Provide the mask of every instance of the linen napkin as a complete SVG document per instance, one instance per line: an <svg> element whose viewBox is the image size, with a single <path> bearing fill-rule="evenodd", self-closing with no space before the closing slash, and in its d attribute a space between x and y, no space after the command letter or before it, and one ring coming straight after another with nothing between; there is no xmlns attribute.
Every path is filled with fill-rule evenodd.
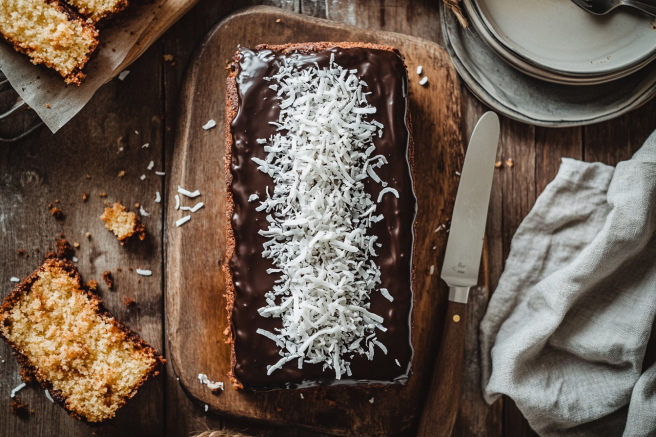
<svg viewBox="0 0 656 437"><path fill-rule="evenodd" d="M514 236L506 267L480 326L483 392L488 403L492 403L503 394L512 398L535 431L542 436L656 436L656 364L643 369L643 362L656 311L656 132L631 159L618 164L616 168L598 163L587 163L564 158L557 176L546 188Z"/></svg>

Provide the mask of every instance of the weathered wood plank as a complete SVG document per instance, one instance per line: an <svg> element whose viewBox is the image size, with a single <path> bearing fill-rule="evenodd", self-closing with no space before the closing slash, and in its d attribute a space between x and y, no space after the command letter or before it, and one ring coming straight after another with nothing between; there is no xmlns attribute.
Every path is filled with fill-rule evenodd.
<svg viewBox="0 0 656 437"><path fill-rule="evenodd" d="M162 122L159 116L163 104L160 86L159 49L154 47L135 63L130 75L123 81L114 80L102 88L80 114L54 136L45 128L19 142L0 146L0 173L3 182L0 186L0 297L11 291L10 276L25 277L39 265L48 249L54 247L54 239L62 232L69 241L81 245L76 251L78 266L85 281L96 279L105 305L119 320L139 334L158 350L162 351L162 248L161 239L162 207L153 201L156 190L162 192L162 179L146 169L152 159L159 170L162 164ZM97 427L69 418L63 409L46 400L43 389L34 384L23 389L18 396L36 412L25 420L11 413L9 391L19 383L18 366L4 342L0 342L0 355L5 362L0 364L0 436L86 436L99 431L108 436L121 435L162 436L164 432L164 378L159 376L148 382L128 404L118 412L117 418ZM151 214L143 219L147 229L148 238L122 247L99 219L106 201L120 200L134 212L137 201ZM115 289L109 292L99 276L106 270L112 271ZM49 212L48 203L62 207L65 219L58 222ZM152 277L139 277L133 270L140 266L154 271ZM136 300L138 309L127 308L122 301L126 297ZM29 256L18 256L19 249L24 249ZM83 203L82 194L89 193L89 199ZM145 181L140 180L141 174L148 174ZM125 171L125 176L118 178L119 171ZM100 198L99 193L106 193L108 197ZM144 143L151 145L142 149Z"/></svg>
<svg viewBox="0 0 656 437"><path fill-rule="evenodd" d="M587 162L602 162L609 165L616 165L619 161L628 160L637 151L647 138L656 128L656 99L617 119L584 128L584 157Z"/></svg>

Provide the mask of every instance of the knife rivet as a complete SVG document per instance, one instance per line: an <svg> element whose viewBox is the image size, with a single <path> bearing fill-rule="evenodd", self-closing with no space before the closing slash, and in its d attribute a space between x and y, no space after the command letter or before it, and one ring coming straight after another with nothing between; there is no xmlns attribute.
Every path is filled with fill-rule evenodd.
<svg viewBox="0 0 656 437"><path fill-rule="evenodd" d="M460 316L458 315L454 315L453 318L454 322L456 322L456 323L460 321Z"/></svg>

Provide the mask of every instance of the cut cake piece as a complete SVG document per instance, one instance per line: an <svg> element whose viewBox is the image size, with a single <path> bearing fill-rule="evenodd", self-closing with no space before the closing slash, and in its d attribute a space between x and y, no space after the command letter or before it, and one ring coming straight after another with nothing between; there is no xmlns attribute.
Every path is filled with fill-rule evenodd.
<svg viewBox="0 0 656 437"><path fill-rule="evenodd" d="M95 28L78 15L63 3L56 0L3 0L0 6L0 33L17 51L27 54L34 64L44 64L58 72L67 83L79 84L85 76L81 71L98 45L98 33Z"/></svg>
<svg viewBox="0 0 656 437"><path fill-rule="evenodd" d="M228 324L232 345L230 375L234 387L251 391L326 386L378 386L407 383L412 371L412 325L416 200L413 188L414 157L406 69L402 55L392 47L361 43L331 43L321 42L238 49L227 80L225 161L227 193L227 247L225 271Z"/></svg>
<svg viewBox="0 0 656 437"><path fill-rule="evenodd" d="M133 236L137 236L141 240L145 240L145 228L136 214L127 210L120 202L116 202L111 207L107 207L104 212L99 218L105 222L105 227L116 235L122 245Z"/></svg>
<svg viewBox="0 0 656 437"><path fill-rule="evenodd" d="M76 8L79 13L95 23L103 19L108 19L114 17L128 7L128 0L66 0L69 4Z"/></svg>
<svg viewBox="0 0 656 437"><path fill-rule="evenodd" d="M0 334L14 350L22 367L21 374L33 375L59 405L65 408L72 417L98 423L114 416L116 412L127 400L135 395L139 387L150 377L158 374L157 366L165 361L156 351L135 334L121 324L103 308L101 299L84 284L75 266L67 260L52 258L46 260L33 274L23 280L4 301L0 309Z"/></svg>

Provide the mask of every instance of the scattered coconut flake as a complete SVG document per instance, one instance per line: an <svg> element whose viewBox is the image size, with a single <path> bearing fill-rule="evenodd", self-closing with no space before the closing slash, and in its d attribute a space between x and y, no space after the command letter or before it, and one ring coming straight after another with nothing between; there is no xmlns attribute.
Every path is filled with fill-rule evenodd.
<svg viewBox="0 0 656 437"><path fill-rule="evenodd" d="M16 277L11 277L10 280L10 282L17 283L21 282L20 281L20 279Z"/></svg>
<svg viewBox="0 0 656 437"><path fill-rule="evenodd" d="M202 373L198 375L198 378L201 384L205 384L209 388L212 390L217 390L219 389L224 390L224 384L223 382L219 382L211 381L208 377L208 376Z"/></svg>
<svg viewBox="0 0 656 437"><path fill-rule="evenodd" d="M302 393L300 393L301 400L302 399L304 399L304 397Z"/></svg>
<svg viewBox="0 0 656 437"><path fill-rule="evenodd" d="M165 174L165 172L157 171L155 171L155 174L159 176L164 176Z"/></svg>
<svg viewBox="0 0 656 437"><path fill-rule="evenodd" d="M389 187L387 187L380 191L378 198L377 203L380 203L385 193L390 192L394 194L397 198L399 198L399 194L397 190L393 188Z"/></svg>
<svg viewBox="0 0 656 437"><path fill-rule="evenodd" d="M423 71L423 67L420 65L418 66L416 71L417 75L421 75Z"/></svg>
<svg viewBox="0 0 656 437"><path fill-rule="evenodd" d="M430 268L430 275L433 275L434 271L434 265L431 265Z"/></svg>
<svg viewBox="0 0 656 437"><path fill-rule="evenodd" d="M142 276L152 276L152 271L148 270L136 269L136 273Z"/></svg>
<svg viewBox="0 0 656 437"><path fill-rule="evenodd" d="M216 126L216 122L212 119L210 119L206 124L202 126L203 129L208 130Z"/></svg>
<svg viewBox="0 0 656 437"><path fill-rule="evenodd" d="M373 404L374 402L374 397L372 397L369 401L369 403Z"/></svg>
<svg viewBox="0 0 656 437"><path fill-rule="evenodd" d="M439 225L435 230L434 233L436 233L440 231L442 229L443 225Z"/></svg>
<svg viewBox="0 0 656 437"><path fill-rule="evenodd" d="M291 360L297 361L300 369L304 363L322 364L324 370L332 369L338 379L351 373L348 357L358 353L373 361L375 345L386 353L386 347L376 339L376 329L386 331L383 318L369 311L371 294L381 285L380 268L374 261L377 237L366 233L373 223L384 217L374 214L378 206L364 189L363 180L369 177L384 188L378 202L386 192L399 193L379 178L374 170L388 163L384 155L370 156L377 150L372 140L384 128L381 123L368 121L368 114L376 114L376 108L370 105L362 88L368 86L354 74L334 63L334 53L327 68L303 67L299 70L294 59L286 58L278 73L267 79L277 84L280 114L277 122L271 122L278 130L262 143L266 159L252 158L260 171L269 175L275 184L273 190L267 189L266 196L255 209L267 213L268 229L258 232L269 240L264 243L262 256L273 261L274 267L267 272L278 276L272 289L265 294L267 305L258 310L261 316L282 318L282 327L274 332L257 329L258 333L275 342L279 348L280 361L266 367L269 375Z"/></svg>
<svg viewBox="0 0 656 437"><path fill-rule="evenodd" d="M50 394L48 390L45 390L45 394L46 398L52 402L53 404L54 402L54 401Z"/></svg>
<svg viewBox="0 0 656 437"><path fill-rule="evenodd" d="M139 135L139 132L136 130L135 129L135 134L138 135Z"/></svg>
<svg viewBox="0 0 656 437"><path fill-rule="evenodd" d="M180 207L180 200L179 195L175 194L177 195L174 196L176 201L175 209L178 210Z"/></svg>
<svg viewBox="0 0 656 437"><path fill-rule="evenodd" d="M395 361L397 365L397 366L401 367L401 365L398 360L399 359L395 359Z"/></svg>
<svg viewBox="0 0 656 437"><path fill-rule="evenodd" d="M249 196L248 201L248 202L252 202L259 199L259 196L257 194L253 194Z"/></svg>
<svg viewBox="0 0 656 437"><path fill-rule="evenodd" d="M186 215L188 216L183 217L180 219L176 221L176 226L178 227L184 224L190 220L191 219L191 215Z"/></svg>
<svg viewBox="0 0 656 437"><path fill-rule="evenodd" d="M156 195L156 197L154 201L157 203L160 203L161 201L160 193L157 190Z"/></svg>
<svg viewBox="0 0 656 437"><path fill-rule="evenodd" d="M205 410L206 413L208 411L209 407L206 403L204 408Z"/></svg>
<svg viewBox="0 0 656 437"><path fill-rule="evenodd" d="M146 217L150 216L150 214L146 212L142 205L140 205L140 207L139 211L141 216L145 216Z"/></svg>
<svg viewBox="0 0 656 437"><path fill-rule="evenodd" d="M149 147L149 143L146 143L142 145L142 148L147 148Z"/></svg>
<svg viewBox="0 0 656 437"><path fill-rule="evenodd" d="M461 176L461 173L457 171L455 171L455 173L457 176Z"/></svg>
<svg viewBox="0 0 656 437"><path fill-rule="evenodd" d="M78 262L78 258L74 256L73 255L72 260L75 264L76 263Z"/></svg>
<svg viewBox="0 0 656 437"><path fill-rule="evenodd" d="M15 394L19 391L26 386L26 383L21 383L11 391L11 398L15 397Z"/></svg>
<svg viewBox="0 0 656 437"><path fill-rule="evenodd" d="M199 190L195 190L194 192L189 191L178 186L178 193L179 193L191 198L194 198L202 194L200 192Z"/></svg>
<svg viewBox="0 0 656 437"><path fill-rule="evenodd" d="M423 86L428 83L428 79L425 75L420 81L419 84Z"/></svg>
<svg viewBox="0 0 656 437"><path fill-rule="evenodd" d="M146 179L146 175L144 173L141 177L140 175L140 178L142 181Z"/></svg>
<svg viewBox="0 0 656 437"><path fill-rule="evenodd" d="M124 70L118 75L118 79L122 81L125 79L130 72L129 70Z"/></svg>
<svg viewBox="0 0 656 437"><path fill-rule="evenodd" d="M386 288L381 288L380 291L383 296L391 302L393 302L394 299L393 298L389 292Z"/></svg>
<svg viewBox="0 0 656 437"><path fill-rule="evenodd" d="M199 202L193 207L188 207L184 206L180 208L181 210L190 211L193 213L194 213L204 206L204 204L203 202Z"/></svg>
<svg viewBox="0 0 656 437"><path fill-rule="evenodd" d="M147 170L149 170L149 171L153 169L154 167L154 161L150 161L149 166L148 164Z"/></svg>

